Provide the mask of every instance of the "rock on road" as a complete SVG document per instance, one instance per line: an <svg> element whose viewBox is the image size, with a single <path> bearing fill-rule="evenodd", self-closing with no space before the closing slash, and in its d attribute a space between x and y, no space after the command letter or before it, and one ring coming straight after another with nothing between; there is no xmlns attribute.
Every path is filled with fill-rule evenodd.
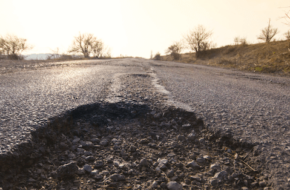
<svg viewBox="0 0 290 190"><path fill-rule="evenodd" d="M47 122L48 118L56 116L65 111L86 104L102 101L119 101L118 91L123 87L119 85L121 76L125 74L146 74L152 78L152 85L166 97L168 103L194 112L203 119L207 127L213 130L219 130L231 132L236 139L261 145L261 150L265 155L269 169L269 173L273 178L273 183L282 183L288 180L285 174L289 169L290 155L290 79L237 71L197 65L139 59L119 59L107 61L92 61L87 64L81 65L82 61L72 66L43 67L35 70L18 70L14 72L5 73L0 75L0 129L1 154L6 154L17 144L29 141L31 131Z"/></svg>

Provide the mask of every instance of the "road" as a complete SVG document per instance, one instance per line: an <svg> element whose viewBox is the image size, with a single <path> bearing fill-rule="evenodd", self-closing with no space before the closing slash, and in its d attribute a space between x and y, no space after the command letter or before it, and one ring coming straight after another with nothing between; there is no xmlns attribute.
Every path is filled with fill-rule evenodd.
<svg viewBox="0 0 290 190"><path fill-rule="evenodd" d="M204 120L207 127L215 131L219 130L229 132L241 142L246 142L260 144L265 155L276 157L268 160L268 164L279 164L280 169L272 169L272 175L276 176L280 171L285 172L289 170L290 157L286 156L290 151L290 78L285 78L237 71L198 65L140 59L116 59L118 60L92 61L81 61L76 64L61 66L45 67L22 70L0 74L0 124L1 154L5 154L13 149L15 145L28 141L31 137L30 132L40 126L45 124L50 117L56 116L67 110L75 108L81 105L102 101L116 102L121 101L132 101L129 96L119 96L119 92L124 90L126 85L122 83L121 77L125 75L141 74L151 76L151 87L164 94L164 99L167 104L193 111Z"/></svg>

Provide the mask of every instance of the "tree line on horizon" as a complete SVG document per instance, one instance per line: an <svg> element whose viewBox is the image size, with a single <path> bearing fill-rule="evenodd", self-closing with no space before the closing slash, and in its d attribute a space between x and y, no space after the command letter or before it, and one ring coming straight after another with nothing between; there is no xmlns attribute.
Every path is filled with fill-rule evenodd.
<svg viewBox="0 0 290 190"><path fill-rule="evenodd" d="M80 33L74 37L73 41L66 54L66 53L61 54L58 47L56 50L51 50L53 53L49 55L47 59L58 59L62 57L65 58L72 58L72 56L67 54L71 54L83 55L84 58L110 58L111 54L110 49L106 47L102 40L96 38L93 34L89 33ZM19 60L25 59L24 58L21 53L28 50L30 50L34 47L32 45L28 44L26 39L17 37L16 35L8 34L4 37L0 37L0 56L10 59Z"/></svg>
<svg viewBox="0 0 290 190"><path fill-rule="evenodd" d="M208 30L202 25L198 25L197 27L190 31L184 36L182 40L174 42L165 50L165 54L171 56L175 60L179 60L181 57L181 53L184 49L188 49L192 52L195 52L195 58L199 58L202 53L207 50L214 48L216 48L216 44L209 40L213 33L212 31ZM274 38L278 32L278 29L273 27L271 24L271 19L269 19L268 25L262 29L260 34L257 39L265 43L270 43ZM246 38L234 37L234 45L248 45ZM153 57L153 52L151 51L150 59L161 60L161 55L158 51ZM283 18L287 20L285 24L290 26L290 14L288 11ZM284 35L287 41L289 39L289 49L290 47L290 29Z"/></svg>

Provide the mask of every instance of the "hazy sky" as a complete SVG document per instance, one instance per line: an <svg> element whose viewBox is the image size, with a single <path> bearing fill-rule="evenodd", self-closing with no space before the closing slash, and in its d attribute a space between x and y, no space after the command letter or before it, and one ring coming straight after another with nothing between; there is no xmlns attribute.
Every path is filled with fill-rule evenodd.
<svg viewBox="0 0 290 190"><path fill-rule="evenodd" d="M267 26L270 17L274 27L278 27L279 33L276 38L280 39L284 38L283 34L288 30L290 30L290 26L283 24L284 20L279 18L283 16L286 12L290 10L290 0L0 0L0 36L4 36L7 34L14 34L20 37L27 39L30 44L34 45L34 49L26 53L50 53L52 49L60 48L63 53L67 50L73 39L79 32L84 33L92 33L96 36L101 39L110 47L113 56L125 55L149 57L151 50L155 53L158 51L163 54L168 46L174 42L181 40L186 33L200 24L213 31L212 41L219 46L233 44L233 40L235 36L245 37L250 43L258 43L257 37L263 28Z"/></svg>

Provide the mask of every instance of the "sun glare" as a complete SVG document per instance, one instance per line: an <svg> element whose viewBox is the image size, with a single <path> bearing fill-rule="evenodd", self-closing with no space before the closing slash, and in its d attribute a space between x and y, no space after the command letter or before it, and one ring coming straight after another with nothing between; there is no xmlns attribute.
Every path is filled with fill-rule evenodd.
<svg viewBox="0 0 290 190"><path fill-rule="evenodd" d="M257 43L257 36L260 31L267 23L269 18L273 19L271 23L281 31L278 35L281 39L284 33L289 29L280 18L287 9L279 8L289 6L289 2L285 0L271 1L237 1L223 0L219 1L209 0L199 2L186 0L177 1L173 0L142 0L138 1L132 0L86 0L80 1L64 0L60 1L56 0L45 0L41 1L37 0L4 0L0 2L0 20L2 25L0 35L13 34L26 39L35 46L32 50L25 53L50 53L52 49L60 48L62 52L66 52L75 36L80 33L92 33L104 42L111 50L113 56L125 55L149 57L151 50L163 54L165 50L172 42L182 40L184 35L190 30L200 24L213 31L212 39L219 46L231 44L236 36L246 37L251 43Z"/></svg>

